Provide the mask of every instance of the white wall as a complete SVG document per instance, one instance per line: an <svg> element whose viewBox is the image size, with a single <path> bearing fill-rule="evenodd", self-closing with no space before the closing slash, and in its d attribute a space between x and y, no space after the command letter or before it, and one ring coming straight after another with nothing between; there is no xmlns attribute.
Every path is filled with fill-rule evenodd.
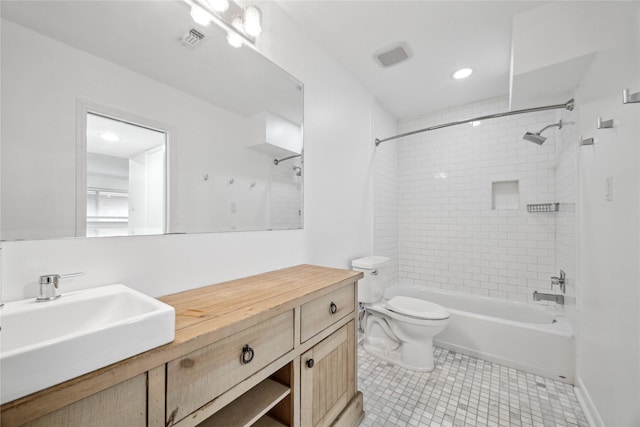
<svg viewBox="0 0 640 427"><path fill-rule="evenodd" d="M579 148L578 163L579 196L578 201L579 229L579 253L577 295L578 299L577 372L579 391L590 409L595 413L596 424L610 426L640 426L640 274L639 270L640 242L639 170L640 152L640 104L622 105L621 89L628 88L633 92L640 91L640 4L619 2L604 18L613 24L607 28L609 39L617 42L617 48L600 51L582 81L576 96L580 136L596 138L596 145ZM615 128L596 130L596 118L614 119ZM605 200L605 181L609 176L613 179L613 201Z"/></svg>
<svg viewBox="0 0 640 427"><path fill-rule="evenodd" d="M267 2L261 5L263 12L264 32L258 47L270 58L305 84L305 226L304 230L85 239L64 239L3 243L2 277L3 297L6 301L35 296L38 276L42 274L84 271L86 276L62 282L62 292L109 283L122 282L151 295L157 296L306 262L323 265L348 268L351 259L370 254L372 249L372 169L374 148L371 128L372 98L361 85L289 20L275 3Z"/></svg>

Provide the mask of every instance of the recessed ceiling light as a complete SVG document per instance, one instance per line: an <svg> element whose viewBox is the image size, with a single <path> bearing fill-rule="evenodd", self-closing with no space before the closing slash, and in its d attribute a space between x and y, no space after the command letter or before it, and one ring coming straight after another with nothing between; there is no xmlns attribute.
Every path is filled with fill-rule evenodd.
<svg viewBox="0 0 640 427"><path fill-rule="evenodd" d="M452 77L455 79L463 79L469 77L473 72L474 71L470 68L462 68L453 73Z"/></svg>
<svg viewBox="0 0 640 427"><path fill-rule="evenodd" d="M104 133L100 133L99 135L103 140L111 142L115 142L119 141L119 137L115 134L110 132L102 132Z"/></svg>

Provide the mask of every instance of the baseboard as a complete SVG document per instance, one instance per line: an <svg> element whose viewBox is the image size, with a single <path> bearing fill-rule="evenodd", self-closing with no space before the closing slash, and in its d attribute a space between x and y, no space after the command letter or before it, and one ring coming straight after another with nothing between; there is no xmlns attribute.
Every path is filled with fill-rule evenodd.
<svg viewBox="0 0 640 427"><path fill-rule="evenodd" d="M600 416L581 378L577 378L576 383L574 388L577 399L583 411L588 422L590 427L606 427L604 422Z"/></svg>

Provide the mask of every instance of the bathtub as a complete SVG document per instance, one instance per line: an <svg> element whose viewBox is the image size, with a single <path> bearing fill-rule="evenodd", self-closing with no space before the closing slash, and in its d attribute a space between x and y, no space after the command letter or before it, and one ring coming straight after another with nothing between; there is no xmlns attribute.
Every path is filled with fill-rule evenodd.
<svg viewBox="0 0 640 427"><path fill-rule="evenodd" d="M385 298L402 295L427 300L445 307L451 312L450 322L445 330L434 338L434 345L450 350L518 369L537 375L573 384L574 362L574 340L572 330L566 319L551 308L532 304L515 302L425 287L400 285L388 288L385 293Z"/></svg>

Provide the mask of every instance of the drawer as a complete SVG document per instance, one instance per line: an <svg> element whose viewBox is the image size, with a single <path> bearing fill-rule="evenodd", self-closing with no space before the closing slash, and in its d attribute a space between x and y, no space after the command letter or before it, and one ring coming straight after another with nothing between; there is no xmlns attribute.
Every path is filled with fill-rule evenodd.
<svg viewBox="0 0 640 427"><path fill-rule="evenodd" d="M167 419L176 422L207 403L219 395L255 373L289 351L293 349L294 333L294 318L293 311L288 311L186 355L167 364Z"/></svg>
<svg viewBox="0 0 640 427"><path fill-rule="evenodd" d="M349 285L322 296L301 306L301 342L304 342L326 328L354 311L355 303L355 295L354 284Z"/></svg>

